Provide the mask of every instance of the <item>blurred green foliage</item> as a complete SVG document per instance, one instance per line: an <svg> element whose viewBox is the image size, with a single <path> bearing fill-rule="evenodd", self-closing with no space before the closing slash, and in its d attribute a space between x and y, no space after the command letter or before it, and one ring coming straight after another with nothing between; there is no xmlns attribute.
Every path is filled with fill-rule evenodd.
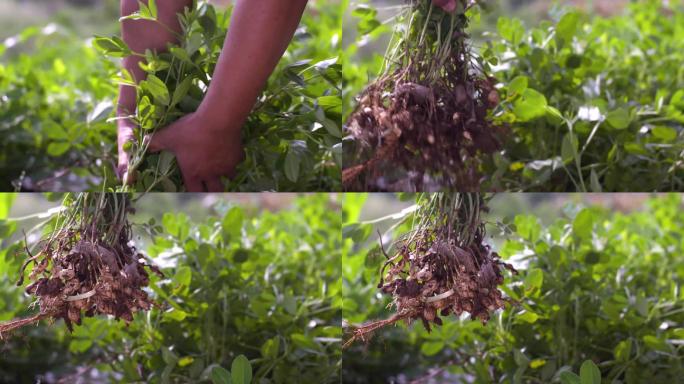
<svg viewBox="0 0 684 384"><path fill-rule="evenodd" d="M492 175L490 187L510 190L577 191L676 191L684 189L684 168L681 160L684 149L684 80L681 63L684 59L684 9L680 3L665 8L660 0L634 3L623 16L606 19L592 18L575 11L565 12L555 23L543 22L536 28L526 28L520 20L500 18L497 26L499 37L487 43L481 54L495 71L495 76L503 83L501 108L497 120L508 124L512 131L504 152L495 158L486 173Z"/></svg>
<svg viewBox="0 0 684 384"><path fill-rule="evenodd" d="M181 383L189 382L244 383L338 382L341 366L341 339L340 222L339 203L334 195L314 194L300 197L291 209L274 212L245 209L237 205L218 202L214 209L219 213L199 222L192 222L185 213L166 213L159 219L136 225L135 230L149 235L150 241L142 250L162 267L165 278L153 277L149 286L160 307L138 314L130 325L104 318L89 318L71 334L67 334L61 322L23 328L2 342L3 358L0 362L0 382L34 382L42 375L50 374L63 378L80 367L93 368L102 380L122 382ZM24 244L3 244L0 271L5 275L0 284L0 321L30 314L28 298L13 283L22 260L14 256ZM16 222L2 218L1 227L6 234L16 230ZM11 198L2 197L0 207L11 205Z"/></svg>
<svg viewBox="0 0 684 384"><path fill-rule="evenodd" d="M35 25L42 25L50 23L56 23L79 36L86 37L91 36L96 33L102 33L103 28L112 33L119 29L118 22L120 1L114 0L4 0L0 5L0 23L3 27L0 33L0 40L16 35L25 29Z"/></svg>
<svg viewBox="0 0 684 384"><path fill-rule="evenodd" d="M49 181L42 186L37 183L67 169L82 178L79 182L72 181L71 187L84 188L98 180L102 168L112 167L116 152L115 141L116 133L111 124L104 122L112 109L116 85L106 80L108 72L114 70L114 64L100 59L98 54L86 43L60 27L54 25L45 28L30 27L17 36L0 45L0 128L4 138L0 144L0 189L7 191L17 188L23 183L25 189L67 189L66 185Z"/></svg>
<svg viewBox="0 0 684 384"><path fill-rule="evenodd" d="M421 325L391 327L380 331L365 345L357 344L344 352L343 381L347 383L370 383L417 379L442 369L435 378L448 382L507 383L597 383L595 365L604 383L676 382L684 373L684 295L680 287L684 279L684 218L679 213L683 207L681 195L672 194L650 199L639 212L617 213L595 206L582 209L568 205L564 215L545 227L537 217L528 213L499 219L499 226L507 239L498 250L502 257L518 265L519 275L506 278L504 292L518 303L495 315L487 325L468 319L445 318L443 326L428 334ZM343 281L343 315L346 322L358 323L387 318L389 298L377 293L378 271L384 260L372 228L377 222L358 222L358 215L365 205L364 195L349 195L344 202ZM384 236L386 252L391 253L391 239L410 229L410 219ZM498 217L496 212L491 212L490 221ZM394 222L404 214L387 219Z"/></svg>

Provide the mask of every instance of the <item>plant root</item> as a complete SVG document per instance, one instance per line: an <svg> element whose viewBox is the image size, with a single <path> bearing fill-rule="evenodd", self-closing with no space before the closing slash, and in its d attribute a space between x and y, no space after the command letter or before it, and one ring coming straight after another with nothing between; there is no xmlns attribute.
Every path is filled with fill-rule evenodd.
<svg viewBox="0 0 684 384"><path fill-rule="evenodd" d="M4 339L3 335L12 331L30 324L36 323L43 319L52 316L48 313L40 313L33 316L26 318L13 320L0 324L0 340Z"/></svg>
<svg viewBox="0 0 684 384"><path fill-rule="evenodd" d="M150 283L147 268L163 277L160 271L146 262L144 256L136 250L131 241L131 229L126 215L133 210L128 203L128 197L122 195L106 194L96 198L83 193L70 205L61 221L57 221L56 229L40 241L40 251L34 257L26 248L27 260L22 267L17 285L23 285L25 268L33 262L33 267L28 276L31 283L26 288L27 293L36 297L40 308L39 314L29 318L14 321L3 325L2 330L9 331L45 318L63 319L69 331L73 332L73 324L80 325L84 316L108 315L130 324L136 312L148 310L155 304L143 289Z"/></svg>
<svg viewBox="0 0 684 384"><path fill-rule="evenodd" d="M382 293L393 296L391 307L395 307L395 315L388 319L370 323L353 329L350 337L344 344L346 348L359 340L367 342L374 331L402 320L409 324L419 319L427 331L431 331L433 325L442 326L442 318L454 314L457 318L467 312L471 319L487 324L492 312L504 308L509 299L504 298L498 286L504 283L503 269L518 273L511 265L503 262L484 240L486 235L484 225L481 221L480 212L486 209L480 196L475 194L438 194L431 195L415 214L421 221L416 230L397 242L398 252L385 263L380 271L381 277L378 288Z"/></svg>
<svg viewBox="0 0 684 384"><path fill-rule="evenodd" d="M413 190L425 190L425 179L444 187L464 191L478 191L482 178L478 171L480 163L479 154L492 154L502 147L501 139L507 128L492 124L489 114L499 103L499 95L495 88L496 80L485 74L472 57L465 32L467 18L464 14L449 16L445 13L438 20L423 7L427 1L413 3L416 25L408 29L428 32L421 34L412 34L397 46L403 53L403 60L365 89L357 99L358 104L345 125L345 130L350 139L345 149L349 154L350 164L345 164L343 184L346 191L372 191L393 190L408 178Z"/></svg>

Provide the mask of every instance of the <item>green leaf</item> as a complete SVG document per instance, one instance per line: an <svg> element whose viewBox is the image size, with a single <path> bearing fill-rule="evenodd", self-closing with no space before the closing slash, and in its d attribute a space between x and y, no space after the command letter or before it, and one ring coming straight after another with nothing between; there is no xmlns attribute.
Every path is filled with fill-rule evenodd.
<svg viewBox="0 0 684 384"><path fill-rule="evenodd" d="M573 232L576 238L581 240L586 239L590 239L592 235L593 231L594 219L594 215L589 209L585 209L578 213L573 222Z"/></svg>
<svg viewBox="0 0 684 384"><path fill-rule="evenodd" d="M507 40L514 45L516 45L520 42L525 31L521 20L514 18L500 17L497 22L497 29L502 38Z"/></svg>
<svg viewBox="0 0 684 384"><path fill-rule="evenodd" d="M342 136L342 132L337 123L330 119L326 118L321 121L321 123L324 127L328 133L336 138L341 138Z"/></svg>
<svg viewBox="0 0 684 384"><path fill-rule="evenodd" d="M46 136L51 139L56 140L68 140L70 136L62 126L56 123L52 120L47 120L43 122L42 129Z"/></svg>
<svg viewBox="0 0 684 384"><path fill-rule="evenodd" d="M239 248L233 252L233 261L236 263L240 264L246 262L249 258L250 253L249 250L243 248Z"/></svg>
<svg viewBox="0 0 684 384"><path fill-rule="evenodd" d="M609 124L614 128L619 130L627 128L630 124L631 120L630 115L628 110L624 108L619 108L612 111L607 114L606 119Z"/></svg>
<svg viewBox="0 0 684 384"><path fill-rule="evenodd" d="M538 320L539 316L536 313L528 311L522 311L522 312L516 315L516 319L523 321L530 324L534 323Z"/></svg>
<svg viewBox="0 0 684 384"><path fill-rule="evenodd" d="M290 335L292 342L297 346L301 348L309 349L314 350L318 350L319 348L318 344L313 340L309 337L303 334L299 333L295 333Z"/></svg>
<svg viewBox="0 0 684 384"><path fill-rule="evenodd" d="M598 175L594 169L592 168L591 172L590 173L590 183L591 191L599 193L602 192L602 187L599 181Z"/></svg>
<svg viewBox="0 0 684 384"><path fill-rule="evenodd" d="M651 131L654 137L666 142L670 142L675 140L678 137L677 130L671 127L665 126L656 126Z"/></svg>
<svg viewBox="0 0 684 384"><path fill-rule="evenodd" d="M514 355L514 360L517 366L519 367L523 367L527 368L529 364L530 360L522 351L518 349L514 349L513 351Z"/></svg>
<svg viewBox="0 0 684 384"><path fill-rule="evenodd" d="M627 152L631 154L639 155L643 155L644 156L648 155L648 151L646 149L643 144L636 142L629 142L624 144L624 147Z"/></svg>
<svg viewBox="0 0 684 384"><path fill-rule="evenodd" d="M666 352L670 352L670 348L667 342L655 336L651 335L647 335L643 337L644 344L650 348L657 351Z"/></svg>
<svg viewBox="0 0 684 384"><path fill-rule="evenodd" d="M631 354L632 344L632 339L627 339L620 342L614 349L614 355L616 360L620 362L624 362L628 361Z"/></svg>
<svg viewBox="0 0 684 384"><path fill-rule="evenodd" d="M231 384L250 384L252 380L252 368L250 363L248 359L243 355L239 355L233 360L231 368Z"/></svg>
<svg viewBox="0 0 684 384"><path fill-rule="evenodd" d="M578 139L574 133L568 131L565 135L562 141L561 152L562 157L564 161L570 161L575 160L578 155L579 147Z"/></svg>
<svg viewBox="0 0 684 384"><path fill-rule="evenodd" d="M566 67L573 69L579 68L581 66L582 62L582 55L572 54L567 57L567 58L565 63Z"/></svg>
<svg viewBox="0 0 684 384"><path fill-rule="evenodd" d="M579 26L579 22L580 16L577 12L569 12L564 15L558 23L556 29L556 34L559 39L566 42L570 42L575 34Z"/></svg>
<svg viewBox="0 0 684 384"><path fill-rule="evenodd" d="M546 105L546 112L547 120L552 124L556 125L560 125L565 120L562 114L557 108L550 106Z"/></svg>
<svg viewBox="0 0 684 384"><path fill-rule="evenodd" d="M542 270L538 268L534 268L529 271L528 272L525 279L524 285L527 292L535 291L540 290L543 283L544 274Z"/></svg>
<svg viewBox="0 0 684 384"><path fill-rule="evenodd" d="M170 100L169 92L167 87L163 81L154 75L150 74L146 80L142 82L144 89L150 92L154 98L155 104L163 105L165 106L169 104Z"/></svg>
<svg viewBox="0 0 684 384"><path fill-rule="evenodd" d="M499 254L503 259L507 259L514 255L521 253L525 248L524 244L518 241L507 239L499 250Z"/></svg>
<svg viewBox="0 0 684 384"><path fill-rule="evenodd" d="M178 360L178 356L168 347L162 347L161 352L162 350L162 359L166 364L170 366L174 366L177 362Z"/></svg>
<svg viewBox="0 0 684 384"><path fill-rule="evenodd" d="M47 153L52 156L57 157L62 155L68 151L71 146L70 143L66 142L53 142L48 145L47 149Z"/></svg>
<svg viewBox="0 0 684 384"><path fill-rule="evenodd" d="M92 341L88 339L73 339L69 344L69 349L71 352L78 353L83 353L87 351L91 348L92 344Z"/></svg>
<svg viewBox="0 0 684 384"><path fill-rule="evenodd" d="M517 233L524 239L529 241L533 243L537 241L539 238L542 228L538 218L532 215L517 215L514 221Z"/></svg>
<svg viewBox="0 0 684 384"><path fill-rule="evenodd" d="M601 375L600 371L593 361L589 360L585 360L581 366L580 371L580 376L581 384L601 384Z"/></svg>
<svg viewBox="0 0 684 384"><path fill-rule="evenodd" d="M366 4L358 4L351 13L356 17L372 16L373 18L377 14L377 10L373 8Z"/></svg>
<svg viewBox="0 0 684 384"><path fill-rule="evenodd" d="M147 5L149 10L150 16L156 19L158 15L157 7L156 2L155 0L148 0L148 4Z"/></svg>
<svg viewBox="0 0 684 384"><path fill-rule="evenodd" d="M106 55L113 57L124 57L130 55L130 51L124 42L119 38L110 38L98 36L93 39L93 45L98 49L102 51Z"/></svg>
<svg viewBox="0 0 684 384"><path fill-rule="evenodd" d="M173 97L171 102L171 106L178 104L188 93L192 84L192 77L186 77L176 88L174 91Z"/></svg>
<svg viewBox="0 0 684 384"><path fill-rule="evenodd" d="M164 317L172 320L177 322L181 322L185 320L187 318L188 314L188 313L179 309L173 308L172 308L165 312Z"/></svg>
<svg viewBox="0 0 684 384"><path fill-rule="evenodd" d="M424 355L429 356L433 356L440 352L445 346L444 342L440 340L441 341L427 341L422 343L421 347L421 351Z"/></svg>
<svg viewBox="0 0 684 384"><path fill-rule="evenodd" d="M184 286L189 286L191 282L192 278L192 271L190 267L186 266L182 266L177 269L176 275L175 273L173 280L175 285Z"/></svg>
<svg viewBox="0 0 684 384"><path fill-rule="evenodd" d="M231 384L231 373L222 367L220 366L215 366L211 372L211 379L214 384Z"/></svg>
<svg viewBox="0 0 684 384"><path fill-rule="evenodd" d="M680 109L684 109L684 89L682 89L675 92L675 93L670 100L670 104Z"/></svg>
<svg viewBox="0 0 684 384"><path fill-rule="evenodd" d="M173 47L169 49L171 50L169 51L173 54L172 55L184 62L192 63L192 61L186 50L182 48L178 47Z"/></svg>
<svg viewBox="0 0 684 384"><path fill-rule="evenodd" d="M285 160L284 169L286 176L290 181L295 182L299 179L300 162L300 158L295 151L290 150L287 154Z"/></svg>
<svg viewBox="0 0 684 384"><path fill-rule="evenodd" d="M17 193L2 193L0 196L0 219L7 219L8 215L17 196Z"/></svg>
<svg viewBox="0 0 684 384"><path fill-rule="evenodd" d="M517 100L514 104L513 112L518 120L522 122L526 122L545 115L546 111L547 101L544 95L531 88L526 88L522 93L521 98Z"/></svg>
<svg viewBox="0 0 684 384"><path fill-rule="evenodd" d="M276 358L279 353L280 343L280 339L276 336L266 341L261 347L261 353L263 357L268 358Z"/></svg>
<svg viewBox="0 0 684 384"><path fill-rule="evenodd" d="M239 243L242 235L242 230L243 224L245 220L245 215L243 209L237 206L233 206L235 207L231 207L225 215L222 221L223 236L225 243L234 242Z"/></svg>
<svg viewBox="0 0 684 384"><path fill-rule="evenodd" d="M306 143L299 140L295 140L290 143L290 146L286 155L284 166L285 175L291 182L295 182L299 179L300 171L300 167L302 160L302 158L306 152Z"/></svg>
<svg viewBox="0 0 684 384"><path fill-rule="evenodd" d="M317 99L318 105L323 108L326 112L341 113L342 111L342 101L341 97L337 96L322 96Z"/></svg>
<svg viewBox="0 0 684 384"><path fill-rule="evenodd" d="M512 80L508 86L508 89L510 93L522 94L527 88L528 86L528 78L525 76L518 76Z"/></svg>
<svg viewBox="0 0 684 384"><path fill-rule="evenodd" d="M287 313L291 315L295 315L297 311L297 302L296 297L286 294L284 298L282 303L283 307Z"/></svg>
<svg viewBox="0 0 684 384"><path fill-rule="evenodd" d="M581 381L580 376L572 372L568 371L565 371L561 372L560 377L562 384L582 384Z"/></svg>

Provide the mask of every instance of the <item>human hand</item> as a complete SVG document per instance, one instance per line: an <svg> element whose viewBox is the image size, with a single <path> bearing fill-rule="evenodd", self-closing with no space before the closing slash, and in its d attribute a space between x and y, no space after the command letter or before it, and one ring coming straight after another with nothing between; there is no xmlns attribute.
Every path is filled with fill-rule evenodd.
<svg viewBox="0 0 684 384"><path fill-rule="evenodd" d="M132 143L134 139L134 134L135 124L126 119L124 120L119 120L117 128L118 144L118 162L116 170L117 176L126 184L130 184L134 181L132 175L129 175L128 170L129 160L130 160L128 151L126 151L125 147L127 143Z"/></svg>
<svg viewBox="0 0 684 384"><path fill-rule="evenodd" d="M151 137L148 149L152 152L167 150L174 153L181 171L187 191L192 192L222 192L224 188L221 178L222 176L233 177L237 166L243 160L244 154L241 140L240 127L227 127L222 124L218 124L199 112L195 112L184 117L170 125L155 132Z"/></svg>
<svg viewBox="0 0 684 384"><path fill-rule="evenodd" d="M455 0L432 0L433 5L436 6L440 7L445 11L451 13L455 11L457 6L457 1Z"/></svg>

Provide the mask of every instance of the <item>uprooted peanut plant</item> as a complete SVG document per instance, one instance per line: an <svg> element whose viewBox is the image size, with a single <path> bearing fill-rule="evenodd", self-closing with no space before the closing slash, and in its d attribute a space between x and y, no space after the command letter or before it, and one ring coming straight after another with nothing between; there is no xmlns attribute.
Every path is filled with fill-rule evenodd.
<svg viewBox="0 0 684 384"><path fill-rule="evenodd" d="M448 13L424 0L411 0L402 14L403 22L393 35L382 74L357 97L358 103L345 125L346 134L351 138L346 152L352 160L346 164L343 173L343 183L346 190L422 190L431 186L456 187L462 190L474 191L479 189L480 181L478 153L493 153L501 147L500 135L504 132L503 127L492 124L489 117L490 111L499 104L499 96L495 87L496 81L486 73L471 49L466 32L469 20L465 12L477 3L471 1L459 0L457 11Z"/></svg>
<svg viewBox="0 0 684 384"><path fill-rule="evenodd" d="M511 265L504 263L485 241L485 227L480 214L486 210L484 198L477 194L448 194L440 193L421 197L412 230L400 237L396 244L396 253L385 262L380 272L381 278L378 288L382 293L394 297L391 304L396 313L388 319L352 327L345 347L358 340L368 341L374 331L402 320L409 324L419 319L429 333L433 324L443 326L443 317L468 313L472 319L478 319L484 324L488 321L492 312L505 307L506 300L497 286L504 284L503 269L518 273Z"/></svg>
<svg viewBox="0 0 684 384"><path fill-rule="evenodd" d="M26 267L32 266L27 278L32 282L26 287L26 292L36 298L40 312L31 317L13 321L0 325L0 334L46 318L63 319L68 329L73 332L73 324L80 325L83 316L110 315L127 323L131 322L136 312L149 310L154 304L143 289L149 282L147 267L160 275L159 270L145 262L144 256L138 252L131 242L131 227L126 216L134 210L128 195L108 194L92 195L87 193L74 196L69 195L65 198L63 210L56 219L55 228L38 243L38 252L33 255L26 244L25 251L27 259L21 268L17 286L24 284Z"/></svg>

